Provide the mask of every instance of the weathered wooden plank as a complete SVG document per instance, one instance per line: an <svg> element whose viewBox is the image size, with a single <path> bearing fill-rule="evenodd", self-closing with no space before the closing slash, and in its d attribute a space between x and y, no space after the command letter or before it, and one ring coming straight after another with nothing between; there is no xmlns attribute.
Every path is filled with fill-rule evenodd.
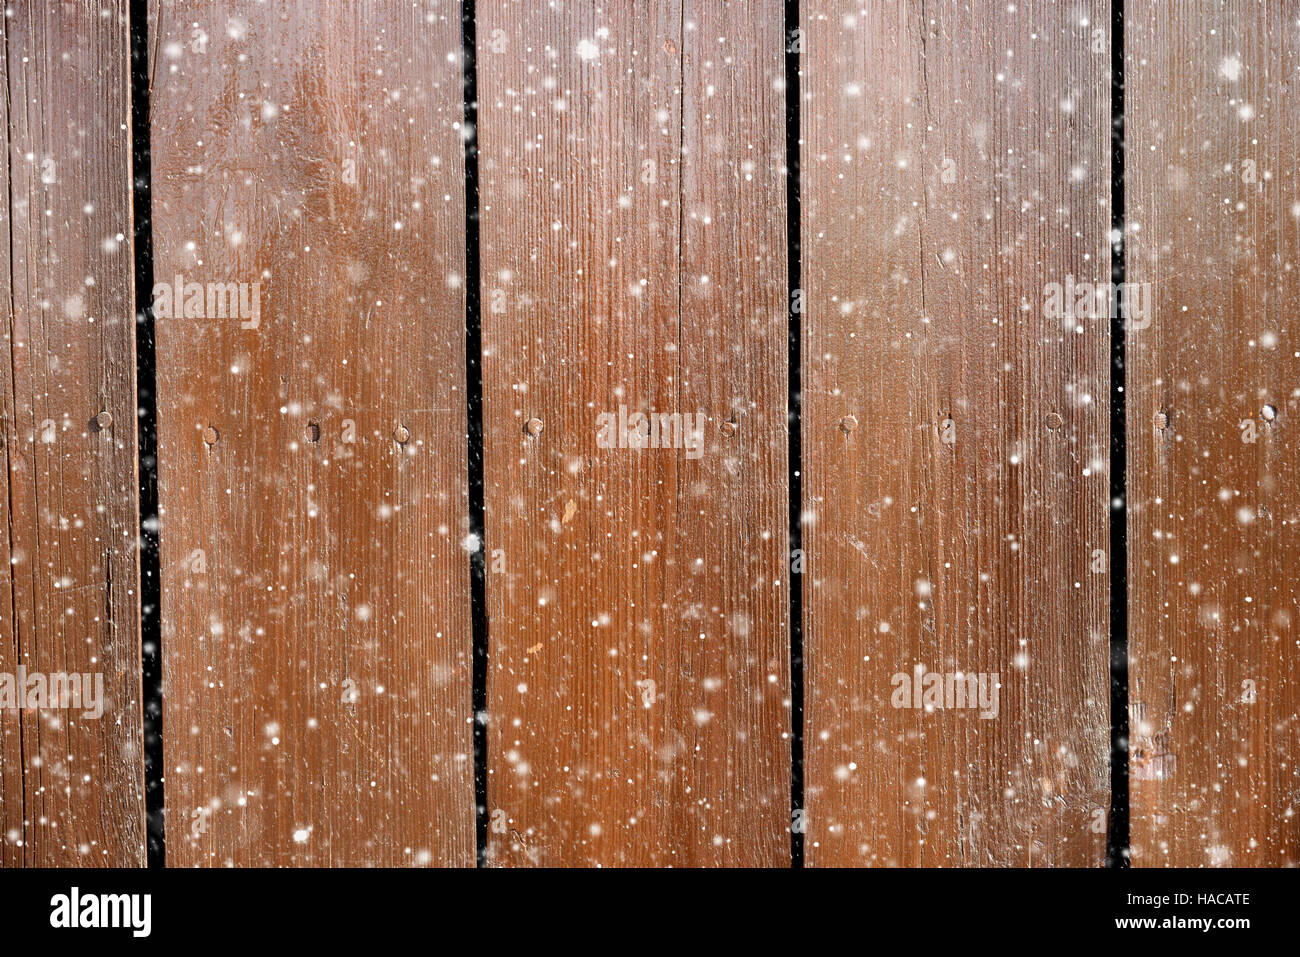
<svg viewBox="0 0 1300 957"><path fill-rule="evenodd" d="M547 6L509 1L478 6L482 208L485 491L490 649L488 684L489 860L495 864L588 865L785 865L789 859L789 729L786 425L786 288L782 9L780 3L728 4L658 3L636 13L584 2ZM652 434L647 448L618 447L620 409L703 419L700 444Z"/></svg>
<svg viewBox="0 0 1300 957"><path fill-rule="evenodd" d="M904 0L855 7L815 0L803 6L802 193L804 266L804 455L807 861L813 865L1098 865L1104 858L1108 781L1108 320L1064 321L1049 314L1048 283L1109 280L1109 48L1107 5L921 3ZM952 686L938 708L910 707L916 668L984 681L984 705L961 708Z"/></svg>
<svg viewBox="0 0 1300 957"><path fill-rule="evenodd" d="M145 859L144 784L141 696L131 185L129 30L125 2L17 2L4 17L7 201L0 206L9 240L3 252L4 299L10 307L0 354L0 410L5 467L0 490L0 680L0 866L142 866ZM76 696L42 702L33 696L63 675L80 675Z"/></svg>
<svg viewBox="0 0 1300 957"><path fill-rule="evenodd" d="M1213 5L1142 0L1127 4L1127 280L1146 285L1155 306L1149 316L1129 323L1130 773L1132 862L1136 866L1276 866L1300 863L1300 671L1295 654L1300 615L1293 576L1300 559L1300 476L1294 439L1300 371L1295 270L1300 263L1300 185L1294 159L1300 151L1300 119L1296 112L1300 3L1227 2Z"/></svg>
<svg viewBox="0 0 1300 957"><path fill-rule="evenodd" d="M155 277L159 283L240 283L247 308L234 317L205 302L197 319L171 295L172 318L157 318L166 781L168 859L173 864L370 865L472 865L474 853L464 336L464 198L459 5L452 2L248 3L163 1L152 8Z"/></svg>

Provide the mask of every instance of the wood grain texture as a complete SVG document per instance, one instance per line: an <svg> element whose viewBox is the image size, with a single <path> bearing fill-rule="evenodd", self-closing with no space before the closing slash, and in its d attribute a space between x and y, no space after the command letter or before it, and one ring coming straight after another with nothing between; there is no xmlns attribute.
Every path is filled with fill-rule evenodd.
<svg viewBox="0 0 1300 957"><path fill-rule="evenodd" d="M157 318L167 833L168 862L175 865L473 865L474 825L464 348L464 202L460 14L457 3L167 2L152 7L153 211L157 282L261 283L259 317Z"/></svg>
<svg viewBox="0 0 1300 957"><path fill-rule="evenodd" d="M1105 318L1064 323L1045 314L1046 284L1109 280L1109 45L1107 4L871 3L858 9L816 0L803 6L802 195L805 288L803 434L804 459L807 861L812 865L1099 865L1104 857L1108 783L1108 459L1109 329ZM929 672L999 675L997 717L981 720L979 709L894 707L895 677L921 665Z"/></svg>
<svg viewBox="0 0 1300 957"><path fill-rule="evenodd" d="M489 863L555 865L785 866L789 860L789 725L786 283L782 9L779 3L664 2L636 12L590 4L479 3L478 8L482 232L485 495L490 632L488 769ZM704 416L699 455L681 447L602 448L598 430L623 407L635 413Z"/></svg>
<svg viewBox="0 0 1300 957"><path fill-rule="evenodd" d="M145 858L144 779L140 669L139 589L129 67L129 31L125 2L13 3L4 19L7 203L0 206L9 240L3 251L8 317L0 350L0 412L5 470L0 479L0 674L7 676L87 675L81 707L29 709L0 704L0 866L143 866ZM102 680L102 706L91 706L96 680Z"/></svg>
<svg viewBox="0 0 1300 957"><path fill-rule="evenodd" d="M1295 657L1300 615L1294 577L1300 558L1300 475L1294 431L1300 420L1300 337L1296 272L1300 265L1300 120L1295 107L1300 66L1300 4L1139 2L1127 5L1127 279L1149 284L1154 305L1148 326L1129 331L1130 771L1132 863L1136 866L1279 866L1300 864L1300 670Z"/></svg>

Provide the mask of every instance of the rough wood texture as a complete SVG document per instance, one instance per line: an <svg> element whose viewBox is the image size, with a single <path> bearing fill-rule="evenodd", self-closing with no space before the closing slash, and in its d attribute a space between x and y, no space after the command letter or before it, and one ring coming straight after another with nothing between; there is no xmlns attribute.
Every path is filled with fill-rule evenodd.
<svg viewBox="0 0 1300 957"><path fill-rule="evenodd" d="M485 490L491 658L488 677L489 860L496 865L787 865L789 858L789 728L786 432L786 283L782 9L779 3L666 2L635 12L583 2L555 6L497 1L478 6L482 207ZM598 440L604 412L616 416L626 411L704 416L701 454L681 448L604 448Z"/></svg>
<svg viewBox="0 0 1300 957"><path fill-rule="evenodd" d="M849 14L843 5L816 0L803 7L803 81L804 417L807 861L817 865L1098 865L1104 859L1108 772L1108 325L1106 318L1064 322L1045 313L1046 284L1109 280L1109 11L1105 3L1043 4L871 3ZM977 710L895 708L895 677L919 665L931 672L1000 675L997 717L982 721Z"/></svg>
<svg viewBox="0 0 1300 957"><path fill-rule="evenodd" d="M1131 837L1134 866L1278 866L1300 864L1300 671L1295 653L1300 614L1294 577L1300 562L1300 482L1294 430L1300 419L1300 342L1297 338L1300 196L1300 119L1296 115L1300 4L1141 2L1127 4L1127 279L1151 284L1155 308L1149 326L1129 331L1129 423Z"/></svg>
<svg viewBox="0 0 1300 957"><path fill-rule="evenodd" d="M34 3L14 3L4 20L7 187L4 297L10 308L0 355L0 415L5 468L0 484L0 675L91 675L80 708L13 709L0 703L0 866L140 866L145 860L144 781L140 668L138 529L128 21L125 2ZM91 705L97 675L102 675L102 716Z"/></svg>
<svg viewBox="0 0 1300 957"><path fill-rule="evenodd" d="M159 435L168 860L170 864L362 865L473 864L474 850L464 347L464 197L459 6L455 3L199 3L168 0L152 8L153 190L156 282L261 283L259 317L158 318Z"/></svg>

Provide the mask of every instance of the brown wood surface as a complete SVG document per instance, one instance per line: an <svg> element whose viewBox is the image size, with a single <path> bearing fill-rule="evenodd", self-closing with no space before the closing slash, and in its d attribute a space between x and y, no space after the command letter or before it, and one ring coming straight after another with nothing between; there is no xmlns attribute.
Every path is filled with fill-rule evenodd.
<svg viewBox="0 0 1300 957"><path fill-rule="evenodd" d="M1300 671L1295 654L1300 617L1295 576L1300 563L1300 474L1294 430L1300 422L1300 348L1296 272L1300 265L1300 123L1296 108L1300 69L1299 4L1142 2L1127 5L1127 279L1150 284L1154 306L1149 326L1128 332L1129 575L1132 864L1136 866L1279 866L1300 864Z"/></svg>
<svg viewBox="0 0 1300 957"><path fill-rule="evenodd" d="M150 0L154 280L202 286L200 314L156 316L168 864L181 865L473 865L475 857L470 554L482 546L488 575L487 860L492 865L788 866L791 820L784 4L673 0L643 5L486 0L477 4L486 542L469 535L465 345L467 254L460 11L454 0ZM1111 5L891 0L854 5L801 3L803 536L805 853L808 865L1099 865L1109 805L1109 318L1053 316L1049 285L1109 280ZM1131 840L1135 866L1300 864L1297 485L1300 226L1300 2L1130 0L1126 5L1126 274L1153 306L1127 324ZM0 23L4 41L8 318L0 358L0 674L102 673L105 711L0 709L0 866L145 864L128 28L126 0L22 0ZM998 710L897 707L896 677L927 671L998 676ZM700 448L606 446L619 412L701 417ZM207 285L220 297L257 284L257 315L214 314Z"/></svg>
<svg viewBox="0 0 1300 957"><path fill-rule="evenodd" d="M129 54L126 2L33 2L14 3L4 19L7 203L0 206L10 240L4 249L9 314L0 351L0 417L5 467L0 486L0 674L78 674L103 676L102 717L82 708L0 709L0 866L143 866L145 858L144 791L140 646Z"/></svg>
<svg viewBox="0 0 1300 957"><path fill-rule="evenodd" d="M1109 325L1105 318L1065 324L1044 314L1046 283L1109 279L1109 42L1106 4L871 3L849 13L842 4L814 0L803 8L802 194L805 290L803 407L805 584L807 862L822 865L1098 865L1104 857L1108 784L1108 576L1093 555L1108 548ZM892 678L919 665L933 672L999 674L998 715L984 721L975 710L894 708Z"/></svg>
<svg viewBox="0 0 1300 957"><path fill-rule="evenodd" d="M151 7L155 280L262 283L260 320L178 318L157 320L167 831L169 865L473 865L474 855L464 336L465 229L459 8L457 3L165 2Z"/></svg>
<svg viewBox="0 0 1300 957"><path fill-rule="evenodd" d="M489 861L498 865L787 865L789 860L789 664L787 560L786 283L782 4L666 3L635 11L583 2L558 5L492 1L477 6L480 115L486 532L491 656L488 674ZM598 416L618 411L705 416L702 455L679 448L601 448Z"/></svg>

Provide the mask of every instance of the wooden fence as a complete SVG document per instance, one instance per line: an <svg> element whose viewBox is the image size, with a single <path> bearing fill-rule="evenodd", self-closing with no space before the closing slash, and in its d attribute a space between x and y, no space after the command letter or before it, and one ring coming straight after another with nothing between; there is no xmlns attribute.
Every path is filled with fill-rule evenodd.
<svg viewBox="0 0 1300 957"><path fill-rule="evenodd" d="M1134 866L1300 863L1297 660L1300 464L1288 431L1300 408L1298 2L1134 0L1113 4L664 0L643 4L274 0L23 0L5 20L9 319L0 371L4 474L0 636L0 865L145 865L148 816L164 810L167 865L512 865L791 866L1099 866L1130 853ZM156 474L158 552L141 547L141 512ZM155 642L163 663L160 724L147 710ZM55 678L74 675L82 700L55 701Z"/></svg>

